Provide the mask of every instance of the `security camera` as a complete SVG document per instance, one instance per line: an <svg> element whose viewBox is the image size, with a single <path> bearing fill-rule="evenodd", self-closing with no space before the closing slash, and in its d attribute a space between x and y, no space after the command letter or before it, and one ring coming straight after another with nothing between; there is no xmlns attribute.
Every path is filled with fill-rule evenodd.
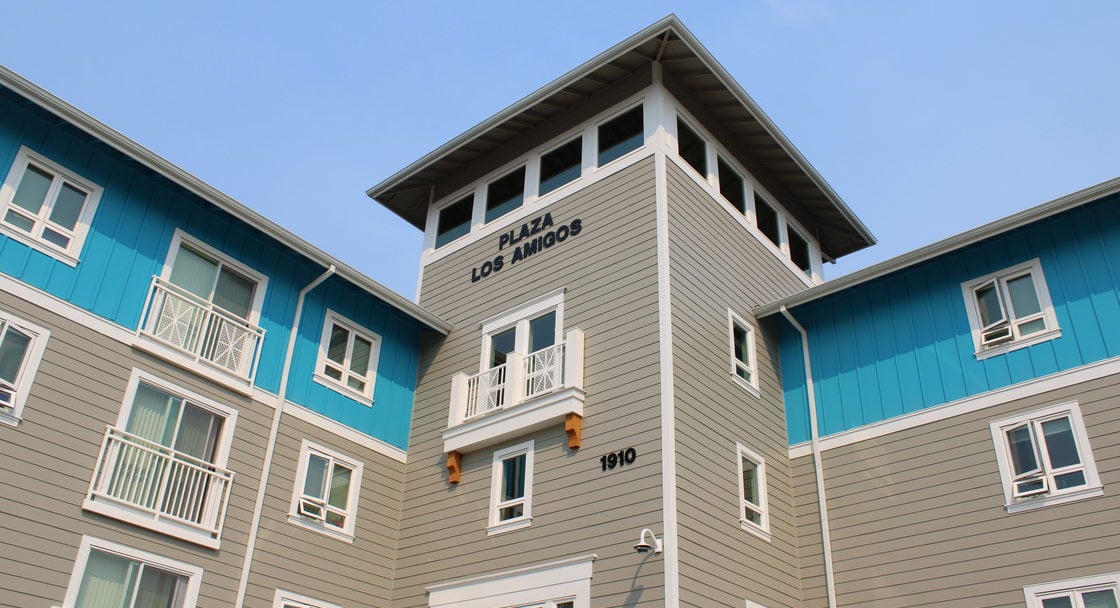
<svg viewBox="0 0 1120 608"><path fill-rule="evenodd" d="M656 537L651 530L647 528L641 531L638 543L633 546L638 554L644 554L652 552L656 554L662 553L662 541ZM647 541L647 534L649 539Z"/></svg>

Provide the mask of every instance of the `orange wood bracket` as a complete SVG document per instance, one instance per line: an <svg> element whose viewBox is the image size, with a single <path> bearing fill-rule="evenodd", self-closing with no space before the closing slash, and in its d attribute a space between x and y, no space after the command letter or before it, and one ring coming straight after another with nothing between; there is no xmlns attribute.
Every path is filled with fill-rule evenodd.
<svg viewBox="0 0 1120 608"><path fill-rule="evenodd" d="M462 460L462 453L455 451L447 453L446 467L448 471L448 482L454 484L458 484L460 480Z"/></svg>
<svg viewBox="0 0 1120 608"><path fill-rule="evenodd" d="M565 429L568 440L568 447L571 449L579 449L581 444L582 426L582 417L574 413L567 413L565 420Z"/></svg>

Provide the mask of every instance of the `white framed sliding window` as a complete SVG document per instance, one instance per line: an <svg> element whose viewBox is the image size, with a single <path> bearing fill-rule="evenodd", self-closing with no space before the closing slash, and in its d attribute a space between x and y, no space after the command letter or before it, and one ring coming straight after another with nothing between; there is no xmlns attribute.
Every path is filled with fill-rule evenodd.
<svg viewBox="0 0 1120 608"><path fill-rule="evenodd" d="M1120 572L1027 586L1024 591L1027 608L1117 608L1120 603Z"/></svg>
<svg viewBox="0 0 1120 608"><path fill-rule="evenodd" d="M81 542L62 608L145 608L151 606L166 608L193 608L196 604L203 574L202 568L105 540L84 536Z"/></svg>

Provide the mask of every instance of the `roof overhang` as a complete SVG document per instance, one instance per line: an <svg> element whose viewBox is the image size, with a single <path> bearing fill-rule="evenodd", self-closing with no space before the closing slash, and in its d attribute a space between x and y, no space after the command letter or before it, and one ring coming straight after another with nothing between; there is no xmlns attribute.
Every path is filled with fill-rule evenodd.
<svg viewBox="0 0 1120 608"><path fill-rule="evenodd" d="M1120 192L1120 177L1112 179L1017 213L890 259L756 308L754 312L757 318L761 318L778 313L783 307L789 309L880 278L976 243Z"/></svg>
<svg viewBox="0 0 1120 608"><path fill-rule="evenodd" d="M433 330L445 335L451 330L450 324L357 270L319 249L196 177L5 67L0 65L0 84L48 112L145 167L310 259L324 268L335 267L335 274L341 277Z"/></svg>
<svg viewBox="0 0 1120 608"><path fill-rule="evenodd" d="M551 119L658 62L666 85L677 97L688 97L719 126L723 139L730 138L737 150L732 150L751 170L758 169L769 180L768 189L782 191L782 202L796 215L815 226L823 254L831 260L876 243L872 234L749 96L674 15L669 15L498 113L417 160L367 191L369 196L423 231L433 189L440 181L513 140L547 124Z"/></svg>

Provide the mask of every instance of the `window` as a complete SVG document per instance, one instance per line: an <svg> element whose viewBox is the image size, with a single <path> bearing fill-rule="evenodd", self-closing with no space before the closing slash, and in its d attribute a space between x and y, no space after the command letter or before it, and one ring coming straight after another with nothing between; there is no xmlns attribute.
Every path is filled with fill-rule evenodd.
<svg viewBox="0 0 1120 608"><path fill-rule="evenodd" d="M475 195L471 194L439 210L438 214L435 247L438 248L469 233L471 226Z"/></svg>
<svg viewBox="0 0 1120 608"><path fill-rule="evenodd" d="M990 356L1058 337L1060 334L1043 274L1040 261L1036 259L962 284L977 357Z"/></svg>
<svg viewBox="0 0 1120 608"><path fill-rule="evenodd" d="M740 212L745 215L747 211L746 204L746 194L743 179L722 157L717 157L718 182L720 194Z"/></svg>
<svg viewBox="0 0 1120 608"><path fill-rule="evenodd" d="M754 329L749 324L729 309L728 314L730 338L730 345L731 376L757 394L758 390L758 381L755 362Z"/></svg>
<svg viewBox="0 0 1120 608"><path fill-rule="evenodd" d="M273 608L341 608L334 604L328 603L302 595L277 589L275 593L274 598Z"/></svg>
<svg viewBox="0 0 1120 608"><path fill-rule="evenodd" d="M1025 587L1024 592L1028 608L1118 608L1118 598L1120 598L1120 572L1098 576L1094 576Z"/></svg>
<svg viewBox="0 0 1120 608"><path fill-rule="evenodd" d="M134 371L117 425L107 429L92 481L82 508L213 548L218 547L234 472L225 469L236 419L236 411L178 388L142 372Z"/></svg>
<svg viewBox="0 0 1120 608"><path fill-rule="evenodd" d="M1009 512L1100 495L1102 491L1078 405L1070 403L994 422L990 425Z"/></svg>
<svg viewBox="0 0 1120 608"><path fill-rule="evenodd" d="M358 495L363 467L361 463L341 454L310 442L305 439L302 443L295 490L293 496L289 521L352 541L354 534Z"/></svg>
<svg viewBox="0 0 1120 608"><path fill-rule="evenodd" d="M679 115L676 120L677 134L678 155L704 178L707 179L707 146L705 140L682 119Z"/></svg>
<svg viewBox="0 0 1120 608"><path fill-rule="evenodd" d="M470 390L477 395L472 406L466 413L467 418L484 414L557 389L562 385L563 375L562 311L563 291L533 301L514 310L483 322L483 346L481 370ZM512 382L516 378L521 378L523 382Z"/></svg>
<svg viewBox="0 0 1120 608"><path fill-rule="evenodd" d="M644 142L644 119L642 106L640 105L604 122L598 126L598 166L602 166L642 146Z"/></svg>
<svg viewBox="0 0 1120 608"><path fill-rule="evenodd" d="M35 374L44 353L49 331L45 329L0 312L0 422L16 426L21 418L23 409L29 395Z"/></svg>
<svg viewBox="0 0 1120 608"><path fill-rule="evenodd" d="M490 183L487 189L485 222L488 223L508 213L521 206L524 200L525 182L525 168L524 166Z"/></svg>
<svg viewBox="0 0 1120 608"><path fill-rule="evenodd" d="M196 604L203 572L200 568L107 541L85 536L82 541L63 605L64 608L193 608Z"/></svg>
<svg viewBox="0 0 1120 608"><path fill-rule="evenodd" d="M265 277L229 260L214 250L188 238L182 232L177 231L161 278L155 279L141 323L140 333L151 337L196 361L203 362L245 379L252 379L264 331L256 325L265 288Z"/></svg>
<svg viewBox="0 0 1120 608"><path fill-rule="evenodd" d="M367 404L372 404L373 393L381 340L379 336L342 317L332 311L327 311L314 378L323 384L358 399Z"/></svg>
<svg viewBox="0 0 1120 608"><path fill-rule="evenodd" d="M767 508L766 471L764 460L759 456L741 444L737 444L737 454L739 478L740 514L740 523L744 529L768 541L770 540L769 518Z"/></svg>
<svg viewBox="0 0 1120 608"><path fill-rule="evenodd" d="M791 226L787 222L787 243L789 250L790 259L796 266L810 276L812 275L813 266L811 260L810 246L807 240L803 237Z"/></svg>
<svg viewBox="0 0 1120 608"><path fill-rule="evenodd" d="M771 241L775 246L780 246L780 238L779 219L777 211L759 194L756 191L754 197L756 217L756 223L759 231Z"/></svg>
<svg viewBox="0 0 1120 608"><path fill-rule="evenodd" d="M490 523L487 532L492 535L525 527L531 524L531 500L533 457L534 441L529 441L495 452L493 457Z"/></svg>
<svg viewBox="0 0 1120 608"><path fill-rule="evenodd" d="M101 188L58 165L25 147L21 147L0 192L0 229L13 238L71 265L76 265L80 251L102 192Z"/></svg>
<svg viewBox="0 0 1120 608"><path fill-rule="evenodd" d="M540 180L538 194L542 196L580 177L582 168L582 136L577 138L553 150L542 155L540 161Z"/></svg>

